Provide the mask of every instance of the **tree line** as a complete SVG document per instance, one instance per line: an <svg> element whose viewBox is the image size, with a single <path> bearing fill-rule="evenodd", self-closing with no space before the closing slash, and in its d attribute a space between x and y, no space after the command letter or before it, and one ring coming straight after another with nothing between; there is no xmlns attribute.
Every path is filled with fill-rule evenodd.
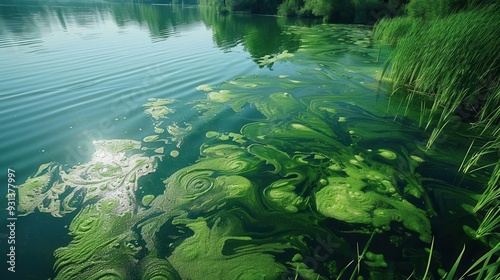
<svg viewBox="0 0 500 280"><path fill-rule="evenodd" d="M494 2L494 0L381 0L198 0L198 4L202 5L215 6L221 13L238 12L242 12L260 14L273 14L288 17L315 17L322 18L324 22L373 24L380 19L387 16L391 17L405 15L411 15L417 17L429 18L437 16L444 16L474 6L482 6Z"/></svg>

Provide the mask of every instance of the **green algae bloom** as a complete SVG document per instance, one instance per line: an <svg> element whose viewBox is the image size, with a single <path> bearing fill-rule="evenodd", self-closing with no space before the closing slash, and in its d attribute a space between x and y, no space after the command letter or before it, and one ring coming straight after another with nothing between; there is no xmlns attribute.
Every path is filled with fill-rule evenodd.
<svg viewBox="0 0 500 280"><path fill-rule="evenodd" d="M198 86L195 88L200 91L204 91L209 92L213 90L211 86L206 84Z"/></svg>
<svg viewBox="0 0 500 280"><path fill-rule="evenodd" d="M389 150L385 149L379 149L378 152L379 155L384 158L388 160L393 160L397 158L397 154Z"/></svg>
<svg viewBox="0 0 500 280"><path fill-rule="evenodd" d="M242 248L229 256L223 253L223 251L227 243L237 241L251 243L251 238L243 236L232 236L231 228L225 227L223 221L218 221L213 227L209 228L204 220L198 220L188 224L189 228L194 231L194 235L186 240L174 250L172 254L168 259L177 270L182 279L276 279L287 270L285 266L276 262L274 257L271 252L280 252L282 244L268 244L256 245L246 249ZM219 263L225 263L221 267Z"/></svg>
<svg viewBox="0 0 500 280"><path fill-rule="evenodd" d="M157 257L153 255L148 255L144 258L138 263L139 271L139 275L141 275L141 280L180 280L182 279L175 269L166 259Z"/></svg>
<svg viewBox="0 0 500 280"><path fill-rule="evenodd" d="M143 139L144 142L153 142L159 139L159 135L150 135L152 136L148 136Z"/></svg>
<svg viewBox="0 0 500 280"><path fill-rule="evenodd" d="M131 206L129 201L135 201L134 192L137 188L137 180L142 176L155 171L157 156L146 157L140 154L126 155L128 152L141 150L141 142L128 140L103 140L94 142L95 151L90 162L76 166L66 171L61 169L56 178L55 173L57 169L55 164L46 165L34 176L18 187L19 191L22 195L19 204L19 211L21 215L27 215L33 213L36 208L41 212L47 212L57 217L75 211L81 204L98 199L114 199L121 201L113 211L117 213L127 212Z"/></svg>
<svg viewBox="0 0 500 280"><path fill-rule="evenodd" d="M151 205L150 204L155 197L154 195L145 195L142 199L142 204L145 206Z"/></svg>
<svg viewBox="0 0 500 280"><path fill-rule="evenodd" d="M401 222L407 229L417 232L421 240L425 242L430 242L431 236L431 232L430 221L426 216L424 211L419 209L407 201L394 195L396 190L389 178L381 173L370 171L369 167L357 165L356 167L346 165L343 171L348 177L328 177L329 184L317 192L315 196L316 200L317 210L326 217L332 218L349 223L370 224L377 228L383 228L389 226L391 222Z"/></svg>
<svg viewBox="0 0 500 280"><path fill-rule="evenodd" d="M50 183L56 175L57 167L54 163L48 163L40 166L37 172L32 177L28 178L24 184L18 186L18 196L19 198L17 210L20 216L32 214L36 208L41 212L51 212L54 210L49 206L44 206L43 202L44 200L53 196Z"/></svg>
<svg viewBox="0 0 500 280"><path fill-rule="evenodd" d="M225 127L213 124L203 127L196 121L175 119L175 110L169 106L178 100L152 99L144 105L145 111L152 119L154 135L145 137L142 141L123 140L96 142L97 151L89 162L65 170L54 163L45 165L19 189L25 198L20 205L26 215L36 210L58 216L74 211L79 212L70 224L71 243L56 250L56 279L73 279L80 276L96 279L278 279L291 270L304 279L327 279L311 266L311 258L318 257L315 240L327 238L335 243L335 250L322 247L327 253L320 269L334 271L336 259L348 260L352 255L344 232L366 233L377 229L383 239L389 230L427 242L431 240L431 227L426 212L420 208L428 202L419 199L426 196L413 164L404 172L395 159L411 159L407 152L372 144L392 134L384 131L387 121L329 93L304 97L301 87L311 82L308 77L325 77L330 84L335 78L328 66L322 65L311 73L297 77L244 77L216 86L201 85L195 89L206 92L206 98L192 103L201 121L223 113L232 116L247 114L248 118L238 126ZM383 255L367 252L363 263L369 268L386 267L388 262ZM262 66L292 58L292 54L285 51L273 56L263 56L260 61ZM358 50L367 43L364 33L345 40L351 50ZM183 157L177 159L182 143L194 140L199 146L182 149ZM324 49L314 49L313 53L321 57ZM319 90L327 89L326 85L316 85ZM310 48L316 48L312 37L311 42ZM324 225L340 225L340 229ZM355 109L353 113L344 108ZM371 130L366 123L376 128Z"/></svg>
<svg viewBox="0 0 500 280"><path fill-rule="evenodd" d="M172 150L169 154L170 154L170 156L174 158L179 156L180 152L179 154L179 151L175 150Z"/></svg>
<svg viewBox="0 0 500 280"><path fill-rule="evenodd" d="M145 112L147 114L154 118L155 120L159 120L166 117L166 115L176 112L174 110L162 105L149 105Z"/></svg>
<svg viewBox="0 0 500 280"><path fill-rule="evenodd" d="M212 138L216 137L220 135L219 132L213 131L208 131L208 133L207 131L205 135L206 137L207 138Z"/></svg>
<svg viewBox="0 0 500 280"><path fill-rule="evenodd" d="M423 163L425 160L418 156L414 155L412 155L411 158L412 159L417 162L419 163Z"/></svg>
<svg viewBox="0 0 500 280"><path fill-rule="evenodd" d="M371 267L387 267L388 265L384 258L383 254L376 254L372 252L369 251L365 253L366 260L363 262L367 265Z"/></svg>
<svg viewBox="0 0 500 280"><path fill-rule="evenodd" d="M55 251L56 262L54 266L57 273L56 279L76 279L82 277L88 279L124 279L131 276L131 272L129 268L136 265L136 255L139 249L135 247L126 246L138 238L130 229L132 224L130 213L119 216L112 214L107 207L100 207L101 203L84 209L75 217L70 226L70 233L74 238L67 247L60 248Z"/></svg>
<svg viewBox="0 0 500 280"><path fill-rule="evenodd" d="M266 55L260 58L258 62L259 66L262 66L271 65L276 62L279 61L285 61L290 58L294 56L293 54L288 52L288 50L285 50L275 55Z"/></svg>
<svg viewBox="0 0 500 280"><path fill-rule="evenodd" d="M73 241L56 251L56 279L70 279L80 274L93 278L125 279L137 274L144 279L243 279L280 278L290 267L299 268L299 274L306 279L315 279L320 276L305 264L306 258L296 258L295 255L305 256L309 254L303 231L317 232L320 221L332 219L344 222L354 229L368 227L386 230L393 224L400 224L406 229L417 234L422 241L429 242L431 233L429 221L424 212L403 198L392 175L399 171L389 165L373 161L366 149L361 152L348 137L348 128L336 121L340 110L326 98L315 102L309 99L294 98L292 94L281 92L254 95L221 89L208 94L206 103L196 102L195 107L201 104L210 110L223 108L211 105L229 106L236 114L246 109L245 104L251 104L263 119L242 125L240 132L222 132L211 130L204 132L206 142L201 145L199 158L193 163L174 172L164 181L164 193L143 195L137 204L137 180L156 170L159 155L147 156L139 153L144 145L159 144L160 135L147 136L142 142L97 142L99 147L90 162L60 173L62 185L55 185L62 189L72 190L66 211L75 211L78 206L95 201L81 210L70 226ZM193 130L191 124L173 122L165 127L173 142L179 145ZM248 232L242 224L244 220L253 223L257 221L271 233L267 238L258 232ZM49 182L59 168L55 165L47 165L39 171L40 182ZM371 267L384 267L384 256L368 253L364 264ZM166 105L165 101L153 100L149 107ZM164 146L144 149L164 153ZM242 83L228 84L235 87L251 88ZM170 157L178 157L178 150L171 150ZM88 260L100 264L93 268L88 265ZM291 223L276 223L276 219L286 219ZM159 252L157 248L167 248L168 253ZM287 257L282 256L285 251L295 253ZM95 243L94 235L104 242ZM355 129L363 136L363 127ZM155 130L162 123L154 122ZM292 238L290 232L297 232L297 236ZM172 232L163 236L166 229ZM34 187L26 187L27 192Z"/></svg>

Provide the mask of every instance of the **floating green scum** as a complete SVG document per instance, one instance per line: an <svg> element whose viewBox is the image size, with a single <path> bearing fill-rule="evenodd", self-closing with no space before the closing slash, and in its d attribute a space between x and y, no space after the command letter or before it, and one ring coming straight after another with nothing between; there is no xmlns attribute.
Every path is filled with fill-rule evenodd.
<svg viewBox="0 0 500 280"><path fill-rule="evenodd" d="M253 77L218 86L203 85L197 88L206 93L206 98L195 101L192 106L199 112L199 119L206 120L229 109L235 114L250 110L254 114L237 131L197 130L195 125L177 122L175 109L168 107L178 100L152 99L145 106L145 113L152 117L154 134L140 141L130 140L103 140L94 142L95 152L89 162L67 169L55 163L43 164L36 174L19 187L19 208L22 216L44 211L58 217L74 211L78 212L69 226L69 233L73 239L68 245L55 251L55 279L193 279L279 279L291 271L305 279L321 279L336 278L347 262L353 258L344 234L378 232L376 238L390 240L383 234L402 235L426 244L430 242L432 233L428 213L433 212L414 168L423 161L412 159L413 154L381 145L369 147L372 130L383 129L386 120L361 110L345 110L348 105L329 95L294 97L294 92L278 90L286 88L263 79L258 84ZM196 161L173 170L163 181L160 193L139 186L139 181L178 160L180 144L193 136L204 138ZM311 267L311 258L317 254L315 246L319 235L336 245L319 267ZM367 253L364 263L372 269L387 266L388 258L375 248ZM406 172L401 172L399 158L409 162ZM371 122L371 129L361 124L366 120ZM293 58L283 52L280 57ZM257 90L261 87L275 90Z"/></svg>

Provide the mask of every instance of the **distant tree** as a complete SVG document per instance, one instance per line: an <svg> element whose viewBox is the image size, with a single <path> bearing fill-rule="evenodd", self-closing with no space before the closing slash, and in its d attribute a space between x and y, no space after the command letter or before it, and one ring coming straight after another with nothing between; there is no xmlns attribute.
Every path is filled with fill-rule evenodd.
<svg viewBox="0 0 500 280"><path fill-rule="evenodd" d="M232 11L250 11L258 4L258 0L226 0L225 3L226 3L226 7L230 9Z"/></svg>
<svg viewBox="0 0 500 280"><path fill-rule="evenodd" d="M361 23L366 24L375 22L383 16L392 16L399 11L395 8L389 8L388 4L394 1L385 2L380 0L351 0L353 5L354 13L354 17L353 21L356 23ZM399 8L402 10L404 8Z"/></svg>
<svg viewBox="0 0 500 280"><path fill-rule="evenodd" d="M411 0L406 7L408 15L415 18L430 19L434 18L443 17L459 11L470 8L475 8L495 3L495 2L499 0L471 0L473 1L465 0Z"/></svg>
<svg viewBox="0 0 500 280"><path fill-rule="evenodd" d="M351 0L304 0L304 6L300 10L300 15L311 15L319 17L322 17L325 22L352 22L354 18L355 11L354 10L354 6Z"/></svg>
<svg viewBox="0 0 500 280"><path fill-rule="evenodd" d="M256 13L265 14L277 14L278 6L284 1L282 0L257 0L257 4L252 8L252 12Z"/></svg>
<svg viewBox="0 0 500 280"><path fill-rule="evenodd" d="M277 14L280 16L292 16L290 17L298 16L300 15L299 11L302 6L303 6L303 2L300 0L285 0L285 1L281 3L278 7Z"/></svg>
<svg viewBox="0 0 500 280"><path fill-rule="evenodd" d="M328 21L333 14L334 10L334 5L335 0L305 0L304 6L301 10L302 15L303 14L310 14L316 16L321 17L325 20L323 21Z"/></svg>

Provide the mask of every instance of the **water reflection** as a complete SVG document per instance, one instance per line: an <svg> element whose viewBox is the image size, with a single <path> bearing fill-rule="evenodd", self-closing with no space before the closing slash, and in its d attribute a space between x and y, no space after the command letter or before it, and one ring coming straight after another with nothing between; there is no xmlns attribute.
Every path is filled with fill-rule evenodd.
<svg viewBox="0 0 500 280"><path fill-rule="evenodd" d="M174 5L158 5L136 4L127 3L125 4L119 4L111 5L111 16L118 26L123 27L129 24L138 24L139 26L148 28L152 39L158 41L166 39L173 34L179 29L189 30L192 24L200 21L198 8L194 6L190 8Z"/></svg>
<svg viewBox="0 0 500 280"><path fill-rule="evenodd" d="M249 52L253 60L257 63L260 58L266 55L279 53L285 50L292 52L298 50L300 43L299 37L295 34L284 32L286 23L286 19L274 17L245 15L232 14L226 15L215 13L211 10L202 10L202 17L205 23L212 28L214 33L213 38L215 45L225 51L229 51L234 47L240 44L243 45L245 51Z"/></svg>
<svg viewBox="0 0 500 280"><path fill-rule="evenodd" d="M205 7L178 5L157 5L130 3L113 3L96 1L63 3L56 1L43 2L33 1L15 1L9 0L0 6L0 47L18 46L35 44L41 46L46 35L51 35L57 32L80 34L81 29L93 29L113 22L116 28L123 29L131 25L147 29L153 42L165 40L174 34L188 32L201 23L212 29L214 45L227 53L237 46L242 46L244 51L249 52L254 62L258 62L259 58L269 54L275 54L283 51L294 52L299 48L300 41L297 34L283 32L288 20L280 18L263 16L247 15L221 15L214 9ZM89 36L88 32L82 32Z"/></svg>

